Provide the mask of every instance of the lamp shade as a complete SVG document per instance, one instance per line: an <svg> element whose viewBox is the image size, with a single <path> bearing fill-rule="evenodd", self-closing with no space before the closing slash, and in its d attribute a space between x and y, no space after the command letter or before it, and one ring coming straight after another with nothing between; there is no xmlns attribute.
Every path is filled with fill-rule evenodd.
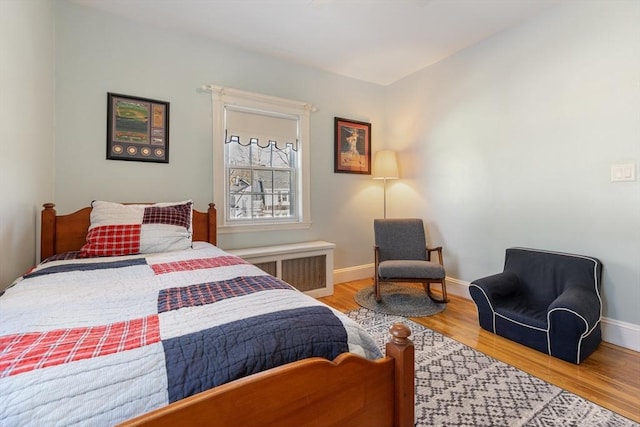
<svg viewBox="0 0 640 427"><path fill-rule="evenodd" d="M395 152L391 150L381 150L375 154L373 167L372 169L373 179L398 179L399 177L397 161Z"/></svg>

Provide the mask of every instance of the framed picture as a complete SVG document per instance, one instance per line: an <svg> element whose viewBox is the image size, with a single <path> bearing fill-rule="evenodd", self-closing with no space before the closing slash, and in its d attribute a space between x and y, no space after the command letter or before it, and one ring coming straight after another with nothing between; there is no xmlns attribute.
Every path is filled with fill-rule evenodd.
<svg viewBox="0 0 640 427"><path fill-rule="evenodd" d="M351 120L335 117L335 159L334 172L338 173L371 174L371 124L369 123Z"/></svg>
<svg viewBox="0 0 640 427"><path fill-rule="evenodd" d="M169 102L112 93L108 93L107 140L107 159L168 163L169 159Z"/></svg>

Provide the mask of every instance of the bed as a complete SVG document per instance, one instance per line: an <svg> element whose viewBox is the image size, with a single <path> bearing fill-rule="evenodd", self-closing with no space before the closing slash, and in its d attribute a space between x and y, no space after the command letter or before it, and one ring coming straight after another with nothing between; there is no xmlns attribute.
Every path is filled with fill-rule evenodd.
<svg viewBox="0 0 640 427"><path fill-rule="evenodd" d="M41 216L41 263L7 289L0 300L0 425L168 425L412 426L414 422L414 353L407 326L392 324L384 358L369 335L347 317L216 246L216 211L212 203L206 213L192 209L191 200L176 204L141 204L112 206L106 202L66 215L58 215L52 202L45 204ZM134 235L122 249L99 231L108 226ZM121 208L133 215L125 223L143 218L137 209L145 213L142 224L111 223L115 215L119 218ZM168 239L158 223L168 218L179 234ZM186 218L186 232L178 224ZM184 247L184 235L189 237L189 247Z"/></svg>

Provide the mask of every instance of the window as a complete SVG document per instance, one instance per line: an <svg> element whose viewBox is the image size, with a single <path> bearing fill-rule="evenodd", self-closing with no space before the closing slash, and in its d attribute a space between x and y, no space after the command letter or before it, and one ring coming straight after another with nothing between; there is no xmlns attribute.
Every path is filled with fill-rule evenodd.
<svg viewBox="0 0 640 427"><path fill-rule="evenodd" d="M225 106L225 172L227 192L229 199L227 217L228 222L274 219L298 220L299 205L295 204L297 191L298 137L298 119L294 116L276 116L271 113L241 109L237 107Z"/></svg>
<svg viewBox="0 0 640 427"><path fill-rule="evenodd" d="M298 102L229 89L211 87L213 100L214 128L214 197L219 213L219 231L254 231L287 228L305 228L310 226L308 128L310 105Z"/></svg>

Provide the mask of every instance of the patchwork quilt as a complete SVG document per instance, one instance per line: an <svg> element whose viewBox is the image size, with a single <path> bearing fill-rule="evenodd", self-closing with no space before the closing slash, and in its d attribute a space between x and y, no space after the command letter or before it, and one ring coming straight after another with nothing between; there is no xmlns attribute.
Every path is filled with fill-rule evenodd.
<svg viewBox="0 0 640 427"><path fill-rule="evenodd" d="M382 356L372 338L352 320L250 264L207 243L194 242L192 250L113 257L56 260L42 264L16 281L0 298L0 425L18 426L23 425L112 425L199 392L251 374L300 359L317 356L332 359L342 352L349 351L371 359Z"/></svg>

